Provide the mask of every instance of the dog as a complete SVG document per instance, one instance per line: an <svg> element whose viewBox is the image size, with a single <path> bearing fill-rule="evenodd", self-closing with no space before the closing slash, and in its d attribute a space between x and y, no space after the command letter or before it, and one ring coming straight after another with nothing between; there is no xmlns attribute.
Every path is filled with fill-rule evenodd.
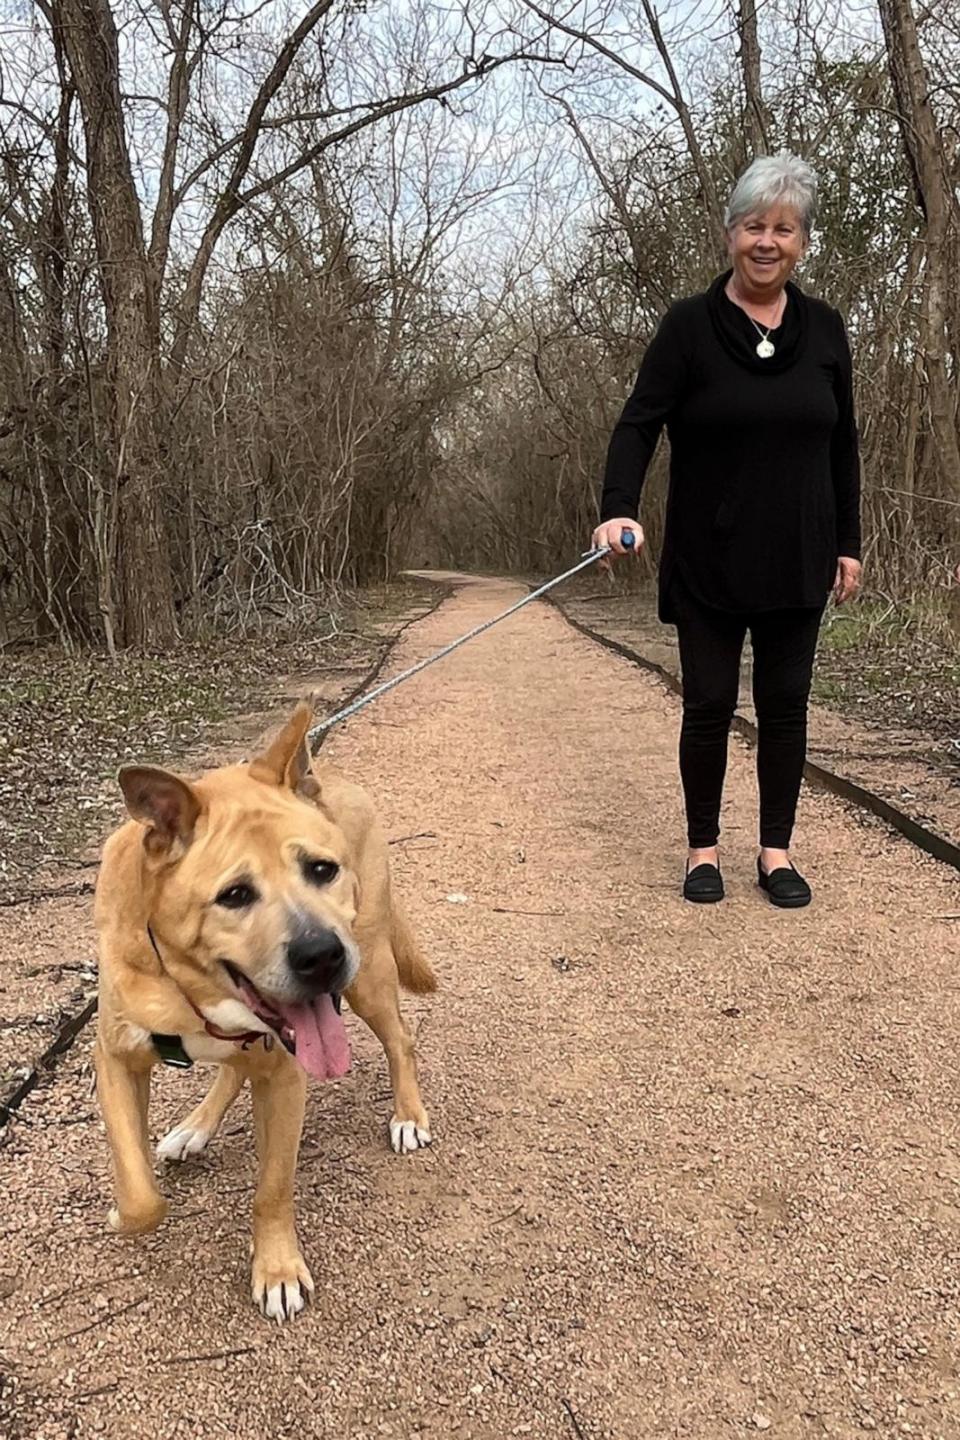
<svg viewBox="0 0 960 1440"><path fill-rule="evenodd" d="M180 1066L210 1060L221 1067L205 1100L157 1146L161 1159L180 1160L206 1147L247 1078L250 1083L260 1170L253 1207L252 1296L264 1316L281 1322L298 1314L315 1286L296 1240L293 1189L308 1073L321 1081L343 1075L350 1066L350 1050L340 1011L340 996L379 1038L386 1054L395 1104L389 1130L393 1150L404 1154L431 1143L430 1124L419 1090L413 1040L400 1014L398 983L417 994L435 991L436 981L391 886L387 844L369 797L332 767L312 762L307 745L313 707L302 701L282 728L246 763L220 768L192 782L152 766L124 767L117 776L130 818L105 843L94 901L99 953L99 1005L95 1057L98 1094L111 1151L116 1199L107 1222L124 1235L151 1232L168 1210L155 1179L148 1139L150 1071L161 1060Z"/></svg>

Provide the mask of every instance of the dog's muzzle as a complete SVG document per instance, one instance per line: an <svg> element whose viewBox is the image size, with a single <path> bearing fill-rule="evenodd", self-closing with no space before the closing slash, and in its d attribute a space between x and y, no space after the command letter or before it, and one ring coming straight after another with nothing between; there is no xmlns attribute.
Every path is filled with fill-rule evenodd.
<svg viewBox="0 0 960 1440"><path fill-rule="evenodd" d="M347 953L341 937L332 929L315 927L299 932L291 939L286 948L286 960L290 971L304 989L312 993L342 990L345 971L349 968Z"/></svg>

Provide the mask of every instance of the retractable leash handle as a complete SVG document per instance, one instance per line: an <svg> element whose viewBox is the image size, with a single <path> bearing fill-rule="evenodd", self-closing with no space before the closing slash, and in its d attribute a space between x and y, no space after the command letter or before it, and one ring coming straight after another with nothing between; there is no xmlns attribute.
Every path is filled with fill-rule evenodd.
<svg viewBox="0 0 960 1440"><path fill-rule="evenodd" d="M583 559L599 560L603 554L613 554L613 544L603 544L595 550L584 550ZM625 550L632 550L636 545L636 532L625 527L620 532L620 542ZM566 576L561 576L561 579L566 579Z"/></svg>
<svg viewBox="0 0 960 1440"><path fill-rule="evenodd" d="M634 550L636 543L636 534L632 529L622 528L620 538L620 544L627 550ZM583 553L584 557L590 557L599 558L608 554L613 553L611 545L606 545Z"/></svg>

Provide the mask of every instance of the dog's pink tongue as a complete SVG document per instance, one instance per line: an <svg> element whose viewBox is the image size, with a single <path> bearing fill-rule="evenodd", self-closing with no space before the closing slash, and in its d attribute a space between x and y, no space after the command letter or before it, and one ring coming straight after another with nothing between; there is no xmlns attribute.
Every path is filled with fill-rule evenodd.
<svg viewBox="0 0 960 1440"><path fill-rule="evenodd" d="M320 1080L337 1078L346 1074L350 1069L351 1057L350 1047L342 1017L337 1011L330 994L323 994L306 1004L277 1006L279 1013L294 1032L296 1059L310 1075Z"/></svg>

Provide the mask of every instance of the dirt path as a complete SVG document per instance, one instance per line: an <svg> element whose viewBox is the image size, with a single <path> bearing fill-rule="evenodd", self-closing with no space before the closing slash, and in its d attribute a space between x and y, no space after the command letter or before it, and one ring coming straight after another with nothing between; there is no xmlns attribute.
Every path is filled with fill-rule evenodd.
<svg viewBox="0 0 960 1440"><path fill-rule="evenodd" d="M753 886L754 789L751 752L733 744L725 841L726 904L700 911L677 898L682 830L674 759L678 703L651 679L571 630L554 610L536 605L391 695L333 738L330 754L374 790L393 840L398 881L444 983L438 998L411 1004L437 1145L401 1161L385 1148L385 1070L372 1039L351 1021L357 1063L347 1081L311 1091L299 1181L301 1238L318 1282L317 1304L291 1328L274 1331L257 1318L245 1294L252 1172L249 1112L240 1106L211 1154L165 1177L172 1218L149 1240L123 1243L105 1232L106 1155L90 1085L89 1036L71 1052L54 1084L31 1095L0 1159L0 1361L12 1434L42 1440L85 1436L257 1440L436 1436L438 1440L637 1440L649 1436L960 1436L957 1358L960 1228L958 920L956 876L825 796L805 796L798 853L817 891L814 906L799 915L772 911ZM516 586L477 581L405 634L392 667L408 664L516 598ZM155 1134L192 1103L202 1078L162 1071L156 1089Z"/></svg>
<svg viewBox="0 0 960 1440"><path fill-rule="evenodd" d="M955 693L938 690L940 680L928 680L923 690L922 712L909 727L903 722L913 708L917 677L908 670L899 673L895 696L890 682L871 694L870 684L851 685L849 678L864 666L869 676L871 664L853 650L833 649L820 638L808 730L808 759L874 794L954 846L960 834L960 726ZM654 596L633 594L617 584L597 583L596 575L554 593L565 615L597 636L622 644L677 679L680 671L675 628L657 621ZM744 651L738 711L747 721L756 722L751 692L752 670L748 640ZM842 626L844 614L828 607L824 625ZM825 690L834 692L834 705L825 704ZM842 670L844 683L838 686L837 675Z"/></svg>

